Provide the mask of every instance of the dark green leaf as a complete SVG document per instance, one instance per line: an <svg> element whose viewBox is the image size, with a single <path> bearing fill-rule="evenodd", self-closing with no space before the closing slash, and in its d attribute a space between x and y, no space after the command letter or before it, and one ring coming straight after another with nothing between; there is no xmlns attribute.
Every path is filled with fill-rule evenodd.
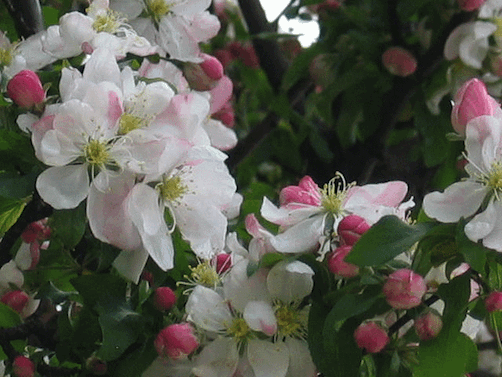
<svg viewBox="0 0 502 377"><path fill-rule="evenodd" d="M334 322L342 321L348 318L359 315L367 310L377 301L378 297L373 291L368 293L358 294L346 294L334 305L325 321Z"/></svg>
<svg viewBox="0 0 502 377"><path fill-rule="evenodd" d="M364 234L354 246L351 252L345 259L347 262L362 266L376 266L381 265L391 260L398 255L407 251L427 233L434 226L430 223L422 223L410 226L395 216L390 215L383 217Z"/></svg>
<svg viewBox="0 0 502 377"><path fill-rule="evenodd" d="M463 254L465 260L472 268L483 276L485 276L485 265L487 258L487 250L481 245L473 242L467 238L464 231L465 221L460 221L457 228L457 242L460 254Z"/></svg>
<svg viewBox="0 0 502 377"><path fill-rule="evenodd" d="M85 204L83 201L77 208L73 209L55 211L51 219L51 223L50 225L53 230L53 235L62 241L66 247L71 249L76 246L84 235L86 224Z"/></svg>

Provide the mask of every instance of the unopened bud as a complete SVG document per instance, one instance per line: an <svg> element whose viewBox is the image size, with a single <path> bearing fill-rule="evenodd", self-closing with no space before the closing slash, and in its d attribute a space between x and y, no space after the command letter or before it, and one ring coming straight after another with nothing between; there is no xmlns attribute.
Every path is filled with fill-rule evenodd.
<svg viewBox="0 0 502 377"><path fill-rule="evenodd" d="M22 70L13 77L7 84L7 94L18 106L22 107L29 108L42 103L45 101L46 95L40 80L37 74L30 70Z"/></svg>
<svg viewBox="0 0 502 377"><path fill-rule="evenodd" d="M350 215L343 218L338 225L337 232L343 245L354 245L359 239L370 227L370 226L365 219L357 215Z"/></svg>
<svg viewBox="0 0 502 377"><path fill-rule="evenodd" d="M364 349L370 353L377 353L383 350L389 342L389 338L386 331L375 322L365 322L356 329L354 333L354 338L358 347Z"/></svg>
<svg viewBox="0 0 502 377"><path fill-rule="evenodd" d="M183 71L188 82L191 88L198 91L207 91L213 89L217 84L219 80L223 77L224 71L222 65L217 58L206 54L202 54L203 62L198 64L192 63L185 63Z"/></svg>
<svg viewBox="0 0 502 377"><path fill-rule="evenodd" d="M488 94L486 87L483 81L475 78L468 81L459 89L454 98L454 104L452 109L451 118L452 126L457 133L464 136L467 123L474 118L484 115L494 115L502 111L497 101Z"/></svg>
<svg viewBox="0 0 502 377"><path fill-rule="evenodd" d="M11 291L4 294L0 299L0 301L14 310L19 313L23 311L27 304L29 300L29 296L25 292L20 290Z"/></svg>
<svg viewBox="0 0 502 377"><path fill-rule="evenodd" d="M462 10L470 12L478 9L484 4L486 0L458 0L459 5Z"/></svg>
<svg viewBox="0 0 502 377"><path fill-rule="evenodd" d="M431 311L430 311L425 314L417 318L414 323L415 330L420 340L429 340L434 338L438 335L442 328L443 324L441 317L437 314Z"/></svg>
<svg viewBox="0 0 502 377"><path fill-rule="evenodd" d="M408 269L400 269L389 275L383 287L383 292L389 305L396 309L410 309L417 306L421 303L423 297L427 290L426 284L423 277Z"/></svg>
<svg viewBox="0 0 502 377"><path fill-rule="evenodd" d="M160 287L155 290L154 297L154 304L157 309L161 311L167 311L171 309L175 304L177 299L175 294L171 288L167 287Z"/></svg>
<svg viewBox="0 0 502 377"><path fill-rule="evenodd" d="M417 67L417 62L414 56L410 52L403 48L399 47L390 47L383 53L382 58L382 62L385 68L392 74L397 76L404 77L408 76L412 74L416 71Z"/></svg>
<svg viewBox="0 0 502 377"><path fill-rule="evenodd" d="M222 78L224 74L224 70L222 64L217 58L207 54L201 54L204 61L200 65L206 75L210 78L214 80L218 80Z"/></svg>
<svg viewBox="0 0 502 377"><path fill-rule="evenodd" d="M487 311L490 312L498 311L502 310L502 292L496 291L495 292L491 292L485 300L485 306Z"/></svg>
<svg viewBox="0 0 502 377"><path fill-rule="evenodd" d="M24 356L20 355L15 358L12 365L13 369L14 376L19 377L34 377L35 373L35 364L28 358Z"/></svg>
<svg viewBox="0 0 502 377"><path fill-rule="evenodd" d="M331 272L336 275L346 278L350 278L358 275L359 271L359 267L353 264L345 262L344 259L350 252L353 247L349 245L345 245L337 248L329 258L328 263L328 267Z"/></svg>
<svg viewBox="0 0 502 377"><path fill-rule="evenodd" d="M227 101L220 110L213 114L212 115L213 118L220 120L223 124L229 128L233 128L233 127L235 123L235 117L234 110L230 101Z"/></svg>
<svg viewBox="0 0 502 377"><path fill-rule="evenodd" d="M174 324L167 327L160 331L154 342L155 347L160 357L168 357L174 360L178 360L187 356L193 352L198 348L199 344L198 340L194 334L194 331L192 327L189 323L181 323L177 324Z"/></svg>

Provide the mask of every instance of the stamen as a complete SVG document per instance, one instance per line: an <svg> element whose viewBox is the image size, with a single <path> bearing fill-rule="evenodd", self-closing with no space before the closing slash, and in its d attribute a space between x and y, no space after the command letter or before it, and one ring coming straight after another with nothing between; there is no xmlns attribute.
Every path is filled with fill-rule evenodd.
<svg viewBox="0 0 502 377"><path fill-rule="evenodd" d="M324 209L335 216L339 216L343 214L343 205L348 191L351 187L355 185L355 181L349 184L348 185L344 177L340 172L336 172L335 177L330 180L321 190L322 199L321 200L321 204Z"/></svg>
<svg viewBox="0 0 502 377"><path fill-rule="evenodd" d="M246 321L242 318L234 318L229 326L226 331L228 335L236 339L239 343L244 341L252 337L252 332Z"/></svg>
<svg viewBox="0 0 502 377"><path fill-rule="evenodd" d="M169 13L171 6L164 0L146 0L146 6L152 18L158 23L163 16Z"/></svg>
<svg viewBox="0 0 502 377"><path fill-rule="evenodd" d="M109 9L105 14L101 14L97 16L92 25L93 29L97 32L105 32L113 34L117 32L122 23L117 13Z"/></svg>
<svg viewBox="0 0 502 377"><path fill-rule="evenodd" d="M277 300L274 304L274 309L278 327L278 331L277 333L280 338L288 337L292 337L300 339L306 339L308 322L308 315L306 309L299 310L297 304L285 304Z"/></svg>
<svg viewBox="0 0 502 377"><path fill-rule="evenodd" d="M158 190L161 197L164 201L175 202L185 194L188 192L188 188L182 181L181 177L178 175L170 178L164 177L163 176L162 183L157 184L156 189Z"/></svg>
<svg viewBox="0 0 502 377"><path fill-rule="evenodd" d="M0 66L7 66L12 63L13 57L13 50L12 48L8 48L4 49L5 48L0 48Z"/></svg>
<svg viewBox="0 0 502 377"><path fill-rule="evenodd" d="M107 143L99 140L94 139L89 141L87 145L85 145L84 150L84 158L92 167L97 166L101 168L105 166L106 163L110 161L110 156L108 150Z"/></svg>

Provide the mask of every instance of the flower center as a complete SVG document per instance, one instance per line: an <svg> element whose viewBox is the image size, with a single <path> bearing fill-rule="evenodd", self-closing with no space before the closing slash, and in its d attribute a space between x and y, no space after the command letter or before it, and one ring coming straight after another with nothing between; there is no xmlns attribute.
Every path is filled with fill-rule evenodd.
<svg viewBox="0 0 502 377"><path fill-rule="evenodd" d="M335 216L339 216L343 214L343 205L345 201L348 191L355 183L347 184L345 179L341 173L337 172L334 178L331 179L327 185L326 183L321 191L322 198L321 203L322 207L324 207L325 211L330 213Z"/></svg>
<svg viewBox="0 0 502 377"><path fill-rule="evenodd" d="M105 14L101 14L97 16L93 23L92 27L96 32L100 32L115 33L118 29L120 27L121 23L117 14L109 9Z"/></svg>
<svg viewBox="0 0 502 377"><path fill-rule="evenodd" d="M146 0L146 5L152 17L159 23L160 19L170 11L170 5L165 2L167 1L163 0Z"/></svg>
<svg viewBox="0 0 502 377"><path fill-rule="evenodd" d="M183 183L180 176L175 176L170 178L163 177L162 183L161 183L156 187L159 191L161 197L166 201L173 202L182 197L186 193L188 192L188 187Z"/></svg>
<svg viewBox="0 0 502 377"><path fill-rule="evenodd" d="M278 327L278 333L280 337L286 337L305 338L307 333L307 316L304 310L300 310L293 304L288 305L281 303L276 303L274 309Z"/></svg>
<svg viewBox="0 0 502 377"><path fill-rule="evenodd" d="M496 38L497 42L502 40L502 18L498 17L494 17L496 18L489 20L492 22L497 26L497 28L493 35Z"/></svg>
<svg viewBox="0 0 502 377"><path fill-rule="evenodd" d="M1 48L0 49L0 66L5 66L10 65L13 59L12 49L10 48L5 48L7 49Z"/></svg>
<svg viewBox="0 0 502 377"><path fill-rule="evenodd" d="M110 156L107 147L107 143L97 140L90 140L88 144L84 148L84 156L87 162L93 166L103 166L110 160Z"/></svg>
<svg viewBox="0 0 502 377"><path fill-rule="evenodd" d="M485 178L485 185L493 190L495 196L499 199L498 194L502 192L502 162L497 161L492 163L491 168Z"/></svg>
<svg viewBox="0 0 502 377"><path fill-rule="evenodd" d="M220 278L216 270L208 261L204 261L203 263L199 263L196 267L189 267L191 271L191 281L196 284L205 286L209 288L213 288L217 286L220 282Z"/></svg>
<svg viewBox="0 0 502 377"><path fill-rule="evenodd" d="M137 116L129 113L123 113L120 118L119 123L119 133L122 134L126 134L134 130L142 128L146 126L148 124L145 124L145 120L140 117Z"/></svg>
<svg viewBox="0 0 502 377"><path fill-rule="evenodd" d="M246 322L243 318L234 318L232 321L231 325L227 328L227 334L237 339L238 342L241 342L247 339L249 339L252 333L251 330Z"/></svg>

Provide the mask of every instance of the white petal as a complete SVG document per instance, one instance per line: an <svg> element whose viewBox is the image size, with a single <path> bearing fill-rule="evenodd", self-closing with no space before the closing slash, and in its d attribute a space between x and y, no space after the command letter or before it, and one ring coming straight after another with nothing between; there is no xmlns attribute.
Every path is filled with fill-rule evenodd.
<svg viewBox="0 0 502 377"><path fill-rule="evenodd" d="M464 231L469 239L475 242L482 239L483 245L489 248L502 252L502 204L499 200L490 202L485 211L475 216L465 227Z"/></svg>
<svg viewBox="0 0 502 377"><path fill-rule="evenodd" d="M316 375L316 368L312 360L308 346L306 342L298 339L290 338L286 338L285 343L289 350L289 360L288 377L310 377Z"/></svg>
<svg viewBox="0 0 502 377"><path fill-rule="evenodd" d="M56 209L68 209L77 207L87 196L89 188L89 179L87 169L87 165L73 165L58 167L53 167L49 168L40 174L36 183L36 187L42 199Z"/></svg>
<svg viewBox="0 0 502 377"><path fill-rule="evenodd" d="M270 243L277 251L285 253L299 253L312 251L318 244L321 236L323 235L323 226L324 222L322 213L307 219L298 223L276 236L270 239Z"/></svg>
<svg viewBox="0 0 502 377"><path fill-rule="evenodd" d="M462 181L453 184L445 189L444 193L434 192L426 195L423 202L423 208L427 216L436 219L441 222L456 222L462 217L468 217L472 215L477 211L486 195L488 191L480 184L473 181Z"/></svg>
<svg viewBox="0 0 502 377"><path fill-rule="evenodd" d="M225 330L227 325L229 325L232 321L232 316L225 300L216 292L206 287L198 285L194 288L187 301L185 309L189 320L193 322L199 327L208 331L212 331L216 332Z"/></svg>
<svg viewBox="0 0 502 377"><path fill-rule="evenodd" d="M216 339L203 348L202 352L196 357L195 362L196 366L192 370L193 374L199 377L232 377L237 367L239 356L236 343L234 339L221 337Z"/></svg>
<svg viewBox="0 0 502 377"><path fill-rule="evenodd" d="M270 271L267 278L267 286L272 298L279 298L283 303L299 302L306 296L310 294L313 288L313 278L314 272L309 266L302 262L298 261L291 262L285 261L281 261L274 266Z"/></svg>
<svg viewBox="0 0 502 377"><path fill-rule="evenodd" d="M273 343L261 340L254 339L249 341L248 345L247 354L248 359L255 373L255 377L285 377L288 369L289 359L289 353L287 347L283 342Z"/></svg>
<svg viewBox="0 0 502 377"><path fill-rule="evenodd" d="M0 267L0 294L3 294L5 291L10 290L10 285L12 284L20 289L24 283L24 276L17 266L14 260L12 260Z"/></svg>
<svg viewBox="0 0 502 377"><path fill-rule="evenodd" d="M277 329L277 321L274 312L273 308L269 302L261 301L250 301L246 306L244 310L243 317L246 322L251 329L262 332L269 336L271 336L276 333Z"/></svg>
<svg viewBox="0 0 502 377"><path fill-rule="evenodd" d="M209 119L204 125L204 128L208 135L212 146L224 151L231 149L235 147L238 141L235 131L227 127L221 122L213 119Z"/></svg>
<svg viewBox="0 0 502 377"><path fill-rule="evenodd" d="M125 278L137 284L138 282L149 255L147 251L141 248L133 251L122 251L114 261L113 265L120 274Z"/></svg>

